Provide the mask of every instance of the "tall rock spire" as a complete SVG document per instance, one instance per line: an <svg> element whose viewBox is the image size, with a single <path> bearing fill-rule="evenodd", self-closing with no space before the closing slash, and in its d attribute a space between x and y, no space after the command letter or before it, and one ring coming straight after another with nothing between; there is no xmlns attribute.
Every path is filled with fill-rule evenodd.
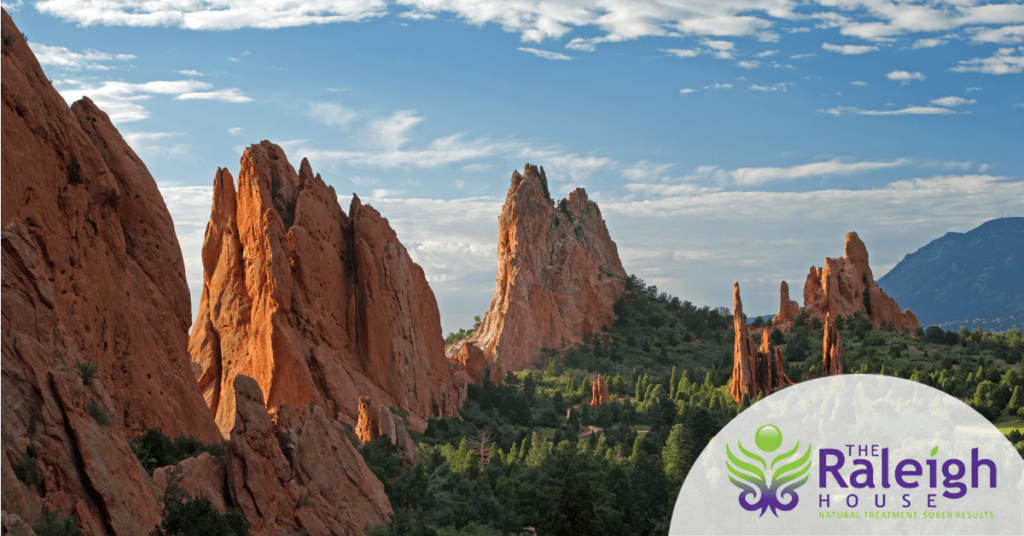
<svg viewBox="0 0 1024 536"><path fill-rule="evenodd" d="M586 334L595 332L615 318L611 307L623 293L625 273L598 206L589 200L585 191L580 187L556 205L550 195L546 176L543 169L527 164L522 174L515 172L499 218L498 263L495 287L491 304L471 342L479 347L489 359L506 371L518 371L526 368L542 349L578 344Z"/></svg>
<svg viewBox="0 0 1024 536"><path fill-rule="evenodd" d="M756 350L752 338L749 334L743 312L739 286L737 281L734 285L734 350L733 355L734 365L729 390L735 402L739 403L745 393L752 400L762 393L767 395L793 383L785 373L781 348L771 346L767 332L762 333L761 347Z"/></svg>

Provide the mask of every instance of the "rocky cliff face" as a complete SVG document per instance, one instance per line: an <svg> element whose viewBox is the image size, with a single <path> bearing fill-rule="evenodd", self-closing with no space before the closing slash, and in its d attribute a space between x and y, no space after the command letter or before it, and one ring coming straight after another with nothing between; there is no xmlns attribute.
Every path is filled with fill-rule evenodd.
<svg viewBox="0 0 1024 536"><path fill-rule="evenodd" d="M495 385L500 385L503 380L503 372L500 365L488 359L482 350L474 343L463 339L446 348L446 356L455 363L459 364L470 382L482 385L486 377ZM453 377L457 377L457 372L453 370Z"/></svg>
<svg viewBox="0 0 1024 536"><path fill-rule="evenodd" d="M854 231L846 234L845 247L845 257L827 258L824 267L818 268L812 266L806 280L803 293L805 312L824 323L828 314L834 318L851 316L858 312L864 313L877 329L891 323L898 329L906 328L912 331L920 324L911 310L901 311L897 303L878 287L873 277L868 261L868 253L864 244Z"/></svg>
<svg viewBox="0 0 1024 536"><path fill-rule="evenodd" d="M595 332L615 318L611 306L623 294L623 280L626 275L597 205L589 200L583 189L577 189L556 205L551 198L543 169L527 164L522 175L515 171L499 220L498 264L495 288L491 304L472 340L492 362L496 362L503 370L515 372L526 368L543 347L555 348L579 343L585 334Z"/></svg>
<svg viewBox="0 0 1024 536"><path fill-rule="evenodd" d="M734 286L734 366L729 386L729 390L735 402L739 403L745 394L752 401L762 394L767 395L793 383L785 374L781 348L773 347L766 332L762 333L760 348L755 348L753 340L749 334L743 313L738 281Z"/></svg>
<svg viewBox="0 0 1024 536"><path fill-rule="evenodd" d="M3 511L13 512L30 522L46 508L73 514L87 534L146 535L162 514L148 477L128 447L127 440L155 427L168 436L190 435L211 443L221 438L195 384L186 347L191 313L182 257L170 216L152 177L103 112L86 98L69 107L52 86L6 11L1 14L4 37L15 37L1 57L2 67L2 377ZM17 480L14 467L34 468L37 482ZM96 366L96 374L86 383L78 364Z"/></svg>
<svg viewBox="0 0 1024 536"><path fill-rule="evenodd" d="M325 184L304 159L297 173L279 147L266 141L248 148L242 156L237 188L228 170L219 168L215 176L212 212L203 247L204 285L198 316L188 346L199 371L197 381L223 435L234 429L235 407L231 386L237 374L255 378L272 413L283 403L297 408L313 402L329 416L355 426L360 395L379 403L409 410L411 426L422 431L430 415L454 415L463 385L454 384L446 361L436 301L420 267L413 262L387 222L378 212L354 197L348 215L340 208L334 189Z"/></svg>

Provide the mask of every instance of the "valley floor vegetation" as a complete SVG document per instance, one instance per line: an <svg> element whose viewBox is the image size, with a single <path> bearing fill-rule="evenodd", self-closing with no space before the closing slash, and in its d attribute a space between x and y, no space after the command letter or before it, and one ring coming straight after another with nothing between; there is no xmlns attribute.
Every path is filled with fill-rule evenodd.
<svg viewBox="0 0 1024 536"><path fill-rule="evenodd" d="M458 418L431 419L425 434L413 434L420 460L417 466L400 468L395 447L385 440L367 443L360 452L383 484L395 511L388 525L373 528L368 534L466 536L534 533L548 535L667 535L675 500L685 476L711 437L754 401L734 402L726 390L732 367L732 316L727 309L701 308L667 295L632 275L627 282L627 295L614 304L616 320L576 346L542 350L529 370L506 374L501 385L470 385L469 397ZM860 314L838 321L847 373L884 374L921 382L959 398L995 423L1024 420L1024 377L1019 370L1024 344L1019 329L998 335L980 330L943 331L935 326L913 332L874 328ZM783 348L787 373L796 383L821 376L822 325L802 312L788 335L759 318L751 326L756 338L766 335ZM591 384L597 373L604 374L612 402L591 408ZM1008 438L1024 458L1024 436L1008 427ZM469 335L471 330L449 337L452 342Z"/></svg>

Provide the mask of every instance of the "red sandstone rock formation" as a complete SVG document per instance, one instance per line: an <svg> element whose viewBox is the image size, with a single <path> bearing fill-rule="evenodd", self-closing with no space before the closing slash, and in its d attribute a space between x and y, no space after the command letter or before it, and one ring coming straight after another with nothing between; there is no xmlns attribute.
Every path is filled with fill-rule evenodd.
<svg viewBox="0 0 1024 536"><path fill-rule="evenodd" d="M824 268L811 267L804 288L804 311L823 322L830 313L833 318L851 316L858 312L864 313L877 329L891 323L898 329L906 328L912 331L919 325L916 315L908 310L901 312L897 303L876 285L871 272L866 247L854 231L846 234L845 257L827 258Z"/></svg>
<svg viewBox="0 0 1024 536"><path fill-rule="evenodd" d="M827 376L834 375L840 375L844 373L842 354L842 346L839 334L834 321L833 321L830 314L826 318L824 329L823 342L823 375Z"/></svg>
<svg viewBox="0 0 1024 536"><path fill-rule="evenodd" d="M760 350L755 349L752 337L749 335L743 313L738 281L734 286L734 366L729 386L730 393L735 402L739 403L745 393L752 400L762 393L767 395L794 383L785 375L781 349L772 346L766 333L762 333Z"/></svg>
<svg viewBox="0 0 1024 536"><path fill-rule="evenodd" d="M786 326L791 323L792 319L801 313L799 303L790 299L788 282L782 281L780 287L780 310L774 318L772 322L773 326Z"/></svg>
<svg viewBox="0 0 1024 536"><path fill-rule="evenodd" d="M430 415L454 415L465 386L453 381L445 356L437 304L420 267L413 262L384 217L354 196L347 216L340 207L335 191L314 174L304 158L297 174L280 148L266 141L247 149L242 157L237 190L229 171L220 168L215 177L212 213L203 246L204 286L198 315L188 347L200 370L198 382L223 434L234 428L233 380L240 373L254 378L265 395L269 411L285 403L298 407L313 401L330 417L355 425L360 395L409 411L413 429L423 430Z"/></svg>
<svg viewBox="0 0 1024 536"><path fill-rule="evenodd" d="M604 377L600 374L598 374L596 379L592 384L592 399L590 403L590 406L595 408L603 404L610 404L610 396Z"/></svg>
<svg viewBox="0 0 1024 536"><path fill-rule="evenodd" d="M492 362L497 362L502 370L515 372L527 368L543 347L555 348L579 343L587 333L594 333L614 319L612 304L623 294L623 281L626 275L597 205L589 200L583 189L578 188L556 206L550 197L544 170L527 164L522 175L515 171L499 220L498 261L496 282L492 302L472 340Z"/></svg>
<svg viewBox="0 0 1024 536"><path fill-rule="evenodd" d="M366 443L386 436L397 449L400 466L414 466L419 462L415 444L408 432L407 424L403 418L393 412L386 406L375 407L368 397L360 397L359 404L359 419L356 426L356 435L361 443Z"/></svg>
<svg viewBox="0 0 1024 536"><path fill-rule="evenodd" d="M226 457L226 485L231 503L241 511L255 536L275 536L285 531L296 534L300 528L311 534L361 534L365 525L384 524L392 511L381 483L368 468L349 440L340 422L329 419L321 407L311 404L299 409L283 404L277 408L277 424L273 423L268 415L258 383L252 378L236 374L233 387L236 414Z"/></svg>
<svg viewBox="0 0 1024 536"><path fill-rule="evenodd" d="M86 98L69 107L51 84L5 9L2 14L3 35L15 37L2 56L2 216L2 509L30 523L46 509L71 513L86 534L147 535L162 514L149 478L128 447L127 441L155 427L168 436L191 435L209 443L221 439L195 384L186 347L191 314L183 261L171 219L153 178L104 113ZM32 457L39 482L25 483L15 478L14 467ZM96 376L84 384L78 363L98 366ZM110 425L101 425L94 416L109 415Z"/></svg>
<svg viewBox="0 0 1024 536"><path fill-rule="evenodd" d="M503 372L500 365L489 360L476 344L464 339L449 346L446 350L446 356L451 360L457 361L473 383L482 384L487 377L494 385L501 385L503 378Z"/></svg>

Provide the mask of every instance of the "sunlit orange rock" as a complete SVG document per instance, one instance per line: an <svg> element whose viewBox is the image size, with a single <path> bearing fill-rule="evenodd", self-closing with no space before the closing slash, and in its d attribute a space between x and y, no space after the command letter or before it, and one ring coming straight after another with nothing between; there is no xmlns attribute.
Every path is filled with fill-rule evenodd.
<svg viewBox="0 0 1024 536"><path fill-rule="evenodd" d="M515 171L499 220L497 277L491 304L472 340L492 362L496 362L504 371L516 372L528 367L542 349L578 345L586 334L597 332L604 325L610 325L614 318L612 306L623 293L625 275L614 243L610 238L598 206L579 187L556 205L548 193L548 183L543 169L527 164L522 175Z"/></svg>
<svg viewBox="0 0 1024 536"><path fill-rule="evenodd" d="M359 396L368 396L376 403L407 409L412 429L424 431L428 416L454 415L460 399L459 382L453 381L445 356L438 307L421 268L413 262L384 217L354 195L348 215L340 208L335 191L313 172L305 159L296 172L278 146L266 141L244 150L237 186L227 169L219 169L215 175L213 204L203 248L204 284L198 315L188 346L194 362L199 365L199 385L223 435L234 427L233 379L240 374L252 377L266 394L267 409L273 413L282 403L300 407L313 402L329 416L354 426L358 418Z"/></svg>
<svg viewBox="0 0 1024 536"><path fill-rule="evenodd" d="M191 313L183 260L171 218L152 176L107 117L87 97L69 107L50 82L6 10L1 11L5 53L0 56L2 79L2 171L2 363L2 510L30 523L45 511L57 509L72 515L85 534L147 535L162 516L153 485L127 443L152 427L169 436L191 435L209 443L221 438L191 374L186 344ZM19 463L32 465L39 482L21 482L13 471ZM78 364L96 366L95 376L85 383Z"/></svg>
<svg viewBox="0 0 1024 536"><path fill-rule="evenodd" d="M800 309L798 302L790 299L789 288L787 281L782 281L780 287L780 310L774 318L772 322L773 326L786 326L791 324L792 319L799 315Z"/></svg>
<svg viewBox="0 0 1024 536"><path fill-rule="evenodd" d="M762 394L767 395L793 383L785 373L781 349L771 345L766 332L762 333L760 349L755 348L753 340L748 331L742 308L739 286L737 281L734 285L734 350L733 354L734 366L729 386L729 390L735 402L739 403L745 393L752 401Z"/></svg>
<svg viewBox="0 0 1024 536"><path fill-rule="evenodd" d="M483 384L486 377L495 385L501 385L503 377L503 372L500 365L489 360L476 344L464 339L449 346L445 351L449 359L457 361L462 367L473 383Z"/></svg>
<svg viewBox="0 0 1024 536"><path fill-rule="evenodd" d="M897 329L907 328L912 331L919 325L917 317L910 310L900 311L898 304L877 286L870 269L866 247L854 231L846 234L845 257L827 258L823 268L811 267L804 286L804 312L824 323L828 314L835 318L852 316L858 312L863 313L872 323L875 328L881 328L891 323Z"/></svg>
<svg viewBox="0 0 1024 536"><path fill-rule="evenodd" d="M610 395L603 375L598 374L595 380L592 384L592 399L590 403L591 407L597 407L601 405L610 403Z"/></svg>

